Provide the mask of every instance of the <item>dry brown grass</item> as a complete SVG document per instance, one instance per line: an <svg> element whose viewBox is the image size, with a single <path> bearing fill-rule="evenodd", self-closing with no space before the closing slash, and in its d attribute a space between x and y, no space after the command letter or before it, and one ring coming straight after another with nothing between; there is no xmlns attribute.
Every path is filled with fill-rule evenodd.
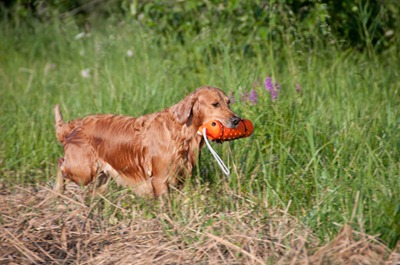
<svg viewBox="0 0 400 265"><path fill-rule="evenodd" d="M399 250L392 252L373 237L352 231L350 226L344 226L338 236L328 244L318 249L318 242L307 229L285 211L269 210L268 217L248 207L244 210L220 212L205 214L194 207L190 208L189 219L184 222L174 217L168 209L171 201L160 203L160 210L152 216L145 212L134 208L128 210L120 206L120 201L116 200L112 202L105 198L88 200L82 191L69 189L64 196L46 204L42 204L49 191L46 187L24 189L18 188L12 192L3 188L0 192L0 264L7 264L277 264L399 264L400 260ZM104 214L107 209L101 203L111 205L114 213Z"/></svg>

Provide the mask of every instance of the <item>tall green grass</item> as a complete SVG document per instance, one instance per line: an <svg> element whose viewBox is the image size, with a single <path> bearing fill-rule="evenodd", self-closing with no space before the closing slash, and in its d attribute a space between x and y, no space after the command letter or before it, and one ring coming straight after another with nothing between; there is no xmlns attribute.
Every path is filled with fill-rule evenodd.
<svg viewBox="0 0 400 265"><path fill-rule="evenodd" d="M54 179L56 161L63 151L55 139L53 125L53 106L59 102L66 120L93 113L115 113L137 116L160 110L178 101L195 88L207 84L220 87L228 93L232 92L237 101L231 106L236 113L253 121L255 125L254 136L214 147L231 168L232 174L229 179L224 177L207 150L203 150L200 163L184 189L194 204L213 211L235 208L245 203L256 209L271 207L286 209L313 230L322 241L329 239L344 223L351 222L357 229L373 234L379 234L383 241L393 247L400 237L400 180L399 51L394 48L381 55L367 55L350 50L344 51L334 45L326 47L322 42L310 46L288 34L285 43L275 43L272 39L261 45L255 45L250 52L229 40L229 28L217 28L196 36L187 35L185 44L147 32L136 25L114 25L102 24L80 39L75 38L80 32L72 22L55 22L51 25L35 24L20 27L2 26L0 44L0 160L0 172L3 184L11 186L46 182ZM278 99L272 101L264 86L265 77L270 77L281 86ZM258 93L258 103L254 105L242 99L242 95L252 89ZM176 218L186 219L177 204ZM81 76L84 69L90 69L88 78ZM296 84L301 85L301 94L295 90Z"/></svg>

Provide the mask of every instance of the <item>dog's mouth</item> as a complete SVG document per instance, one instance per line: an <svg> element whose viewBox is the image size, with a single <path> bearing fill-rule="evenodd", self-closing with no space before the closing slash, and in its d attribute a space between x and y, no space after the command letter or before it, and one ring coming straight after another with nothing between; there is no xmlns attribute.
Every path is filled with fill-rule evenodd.
<svg viewBox="0 0 400 265"><path fill-rule="evenodd" d="M217 120L219 121L226 127L232 129L236 128L241 120L242 119L237 116L232 116L232 117L226 120L222 121L223 120Z"/></svg>
<svg viewBox="0 0 400 265"><path fill-rule="evenodd" d="M209 120L205 122L201 123L203 124L200 128L209 123L212 121L216 121L220 123L223 127L230 129L234 129L238 127L239 124L242 119L236 116L232 116L231 118L226 119L216 118L213 120ZM215 126L216 125L215 123L211 126Z"/></svg>
<svg viewBox="0 0 400 265"><path fill-rule="evenodd" d="M223 124L222 125L230 129L234 129L237 128L241 119L240 118L236 116L232 116L230 119L222 121L223 120L217 120L219 121ZM213 142L218 144L222 144L225 140L221 140L217 139L215 140L213 140Z"/></svg>

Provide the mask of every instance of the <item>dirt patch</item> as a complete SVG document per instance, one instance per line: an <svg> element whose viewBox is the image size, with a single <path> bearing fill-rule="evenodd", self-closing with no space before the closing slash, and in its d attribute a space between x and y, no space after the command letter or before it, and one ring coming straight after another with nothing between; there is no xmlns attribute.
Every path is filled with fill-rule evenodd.
<svg viewBox="0 0 400 265"><path fill-rule="evenodd" d="M26 189L18 188L13 192L2 189L0 196L0 264L7 264L229 264L399 264L400 260L399 250L392 252L377 241L374 237L354 232L350 226L344 226L338 236L328 244L320 248L310 232L292 217L283 211L269 211L268 217L250 209L233 212L229 211L203 215L201 211L192 213L187 221L174 219L168 210L161 210L153 216L139 210L126 211L117 201L110 202L106 199L87 201L80 190L69 189L63 197L45 204L43 202L49 191L44 187ZM106 209L105 203L114 207Z"/></svg>

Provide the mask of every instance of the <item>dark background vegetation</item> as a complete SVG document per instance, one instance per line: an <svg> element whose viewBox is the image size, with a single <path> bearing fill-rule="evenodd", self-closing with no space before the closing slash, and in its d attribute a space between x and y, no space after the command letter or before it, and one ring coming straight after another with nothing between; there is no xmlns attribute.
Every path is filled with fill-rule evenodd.
<svg viewBox="0 0 400 265"><path fill-rule="evenodd" d="M352 48L362 51L376 51L381 52L395 44L398 37L394 32L399 32L400 6L396 0L350 0L340 1L332 0L310 1L305 0L271 1L241 1L237 0L227 1L201 1L191 0L181 1L177 0L167 1L157 0L153 1L141 0L132 1L124 0L93 0L89 1L77 0L66 1L60 0L10 0L1 2L0 14L3 18L11 21L17 25L35 19L49 24L56 19L67 19L73 16L79 26L88 29L94 21L100 18L105 20L138 22L140 26L153 30L159 34L171 36L183 43L186 41L183 32L192 32L196 35L209 28L226 23L231 24L232 42L239 42L244 52L251 52L252 46L261 44L267 39L273 39L280 42L290 32L298 38L310 45L320 42L321 38L325 39L325 44L337 44L344 48Z"/></svg>

